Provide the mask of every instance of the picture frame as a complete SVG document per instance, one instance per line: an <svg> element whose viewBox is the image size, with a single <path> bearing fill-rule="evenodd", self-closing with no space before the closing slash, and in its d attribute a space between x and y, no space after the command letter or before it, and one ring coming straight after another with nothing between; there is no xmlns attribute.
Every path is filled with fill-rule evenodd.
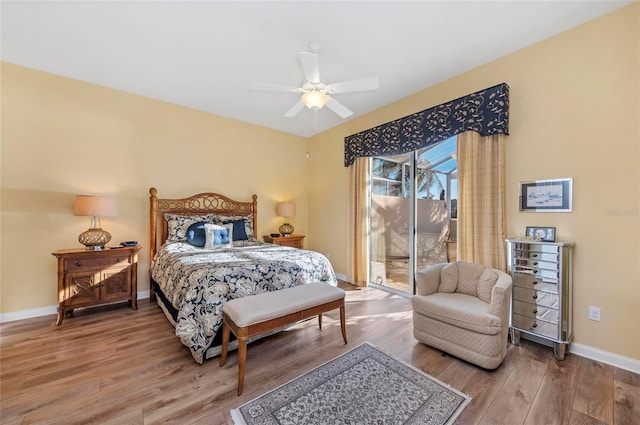
<svg viewBox="0 0 640 425"><path fill-rule="evenodd" d="M520 211L539 212L572 212L572 178L563 178L561 179L538 180L532 181L521 181L519 194L520 200L519 204Z"/></svg>
<svg viewBox="0 0 640 425"><path fill-rule="evenodd" d="M526 226L526 236L531 239L536 240L550 242L555 242L556 229L557 228L553 227Z"/></svg>

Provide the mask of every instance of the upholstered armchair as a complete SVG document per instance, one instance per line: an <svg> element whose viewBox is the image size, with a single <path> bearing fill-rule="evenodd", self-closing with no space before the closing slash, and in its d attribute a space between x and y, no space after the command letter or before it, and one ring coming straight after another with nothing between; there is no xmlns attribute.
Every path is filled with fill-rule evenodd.
<svg viewBox="0 0 640 425"><path fill-rule="evenodd" d="M506 354L509 323L511 277L504 272L477 264L456 261L452 263L437 264L426 268L416 273L416 295L412 297L413 319L413 332L416 339L428 345L477 365L486 369L495 369L501 364Z"/></svg>

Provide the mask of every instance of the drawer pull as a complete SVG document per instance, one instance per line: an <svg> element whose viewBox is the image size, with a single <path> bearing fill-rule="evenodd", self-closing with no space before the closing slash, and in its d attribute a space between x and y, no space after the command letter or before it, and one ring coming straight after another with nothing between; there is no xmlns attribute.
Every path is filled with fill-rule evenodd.
<svg viewBox="0 0 640 425"><path fill-rule="evenodd" d="M118 261L118 263L122 261L122 259L121 258L117 258L116 261L117 263Z"/></svg>
<svg viewBox="0 0 640 425"><path fill-rule="evenodd" d="M533 262L533 265L536 266L538 265L538 262Z"/></svg>
<svg viewBox="0 0 640 425"><path fill-rule="evenodd" d="M537 274L538 272L538 270L533 270L533 274Z"/></svg>
<svg viewBox="0 0 640 425"><path fill-rule="evenodd" d="M536 309L535 310L534 309L532 313L534 314L537 314L538 312L538 310Z"/></svg>
<svg viewBox="0 0 640 425"><path fill-rule="evenodd" d="M533 286L534 285L537 285L538 283L538 281L532 281Z"/></svg>
<svg viewBox="0 0 640 425"><path fill-rule="evenodd" d="M532 299L537 300L538 296L537 294L535 295L534 296L533 294Z"/></svg>
<svg viewBox="0 0 640 425"><path fill-rule="evenodd" d="M81 267L83 264L83 262L81 261L77 261L76 264L76 266Z"/></svg>
<svg viewBox="0 0 640 425"><path fill-rule="evenodd" d="M533 258L537 258L538 256L538 254L533 254L532 256Z"/></svg>
<svg viewBox="0 0 640 425"><path fill-rule="evenodd" d="M533 324L532 327L532 329L537 327L538 325L537 324Z"/></svg>

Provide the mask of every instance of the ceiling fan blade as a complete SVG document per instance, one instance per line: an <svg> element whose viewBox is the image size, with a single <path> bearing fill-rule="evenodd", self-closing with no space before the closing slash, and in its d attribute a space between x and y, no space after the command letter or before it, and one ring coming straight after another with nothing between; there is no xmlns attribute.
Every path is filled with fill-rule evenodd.
<svg viewBox="0 0 640 425"><path fill-rule="evenodd" d="M379 88L379 82L377 77L369 77L365 78L350 80L331 84L327 86L327 93L341 93L361 91L374 90Z"/></svg>
<svg viewBox="0 0 640 425"><path fill-rule="evenodd" d="M301 99L296 104L291 107L284 115L284 117L290 118L296 116L303 108L305 106Z"/></svg>
<svg viewBox="0 0 640 425"><path fill-rule="evenodd" d="M302 89L297 87L284 86L271 84L255 83L250 83L250 90L267 91L290 92L298 93L302 92Z"/></svg>
<svg viewBox="0 0 640 425"><path fill-rule="evenodd" d="M329 98L325 104L325 106L329 108L343 119L353 115L353 112L347 108L341 103L336 100L332 97Z"/></svg>
<svg viewBox="0 0 640 425"><path fill-rule="evenodd" d="M298 54L299 58L305 77L309 82L314 83L320 83L319 70L319 60L318 55L314 53L304 52L299 52Z"/></svg>

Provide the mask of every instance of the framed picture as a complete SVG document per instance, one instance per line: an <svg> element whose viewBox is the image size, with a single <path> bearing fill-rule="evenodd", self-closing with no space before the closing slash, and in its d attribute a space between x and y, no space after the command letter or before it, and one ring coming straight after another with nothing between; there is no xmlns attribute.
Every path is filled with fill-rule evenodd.
<svg viewBox="0 0 640 425"><path fill-rule="evenodd" d="M545 212L572 212L572 178L563 178L565 179L541 180L520 182L520 211Z"/></svg>
<svg viewBox="0 0 640 425"><path fill-rule="evenodd" d="M544 241L551 242L555 242L555 238L556 228L554 227L546 227L526 226L526 236L534 240Z"/></svg>

